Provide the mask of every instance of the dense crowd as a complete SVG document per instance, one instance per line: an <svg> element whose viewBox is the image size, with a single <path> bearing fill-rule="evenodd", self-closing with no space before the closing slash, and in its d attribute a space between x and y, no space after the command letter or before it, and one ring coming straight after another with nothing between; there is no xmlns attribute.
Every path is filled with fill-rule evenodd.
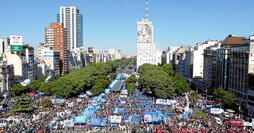
<svg viewBox="0 0 254 133"><path fill-rule="evenodd" d="M196 110L203 112L208 118L208 121L201 117L195 117L190 113L187 118L181 118L179 114L185 111L184 108L187 104L186 98L184 96L172 98L177 101L174 105L167 105L155 104L155 98L144 95L137 90L134 94L123 97L119 92L106 94L103 98L106 102L97 105L101 106L90 119L95 118L108 118L112 115L122 116L122 120L121 123L115 124L108 122L106 127L100 127L101 129L105 129L105 132L118 131L144 132L167 133L173 132L174 133L178 132L187 133L191 132L210 133L226 132L231 133L236 133L240 132L242 133L253 132L252 127L230 127L226 119L221 118L223 122L222 124L216 123L213 119L214 116L207 111L208 109L203 106L208 101L203 97L196 103L190 103L192 108L192 113ZM3 114L9 111L5 109L0 117L0 123L6 123L6 125L1 125L1 130L8 133L18 133L35 132L39 133L46 132L59 132L69 130L76 130L91 131L97 127L89 125L89 119L87 124L76 124L72 127L67 126L63 124L63 120L72 120L74 117L82 115L83 110L91 104L93 97L80 97L78 98L74 98L64 99L64 103L56 104L43 111L35 111L32 113L18 113L10 115ZM163 121L156 123L147 123L144 119L144 112L160 112L167 117L163 117ZM130 115L140 116L134 122L127 121L123 118ZM124 112L114 112L113 108L125 109ZM37 105L42 99L42 97L34 100ZM172 108L177 106L183 107L179 109ZM71 105L66 103L74 103ZM173 112L168 109L174 110Z"/></svg>

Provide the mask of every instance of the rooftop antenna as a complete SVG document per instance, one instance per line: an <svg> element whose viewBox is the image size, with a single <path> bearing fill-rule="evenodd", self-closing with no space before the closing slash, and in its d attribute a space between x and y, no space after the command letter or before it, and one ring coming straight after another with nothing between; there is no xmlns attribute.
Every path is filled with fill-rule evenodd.
<svg viewBox="0 0 254 133"><path fill-rule="evenodd" d="M149 15L149 11L148 13L149 10L148 5L149 5L148 0L146 0L145 10L144 19L147 20L148 20Z"/></svg>

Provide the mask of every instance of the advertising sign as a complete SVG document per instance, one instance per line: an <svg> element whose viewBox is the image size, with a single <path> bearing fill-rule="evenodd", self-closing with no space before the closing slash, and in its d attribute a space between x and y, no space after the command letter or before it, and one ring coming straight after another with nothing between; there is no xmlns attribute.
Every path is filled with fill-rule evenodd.
<svg viewBox="0 0 254 133"><path fill-rule="evenodd" d="M22 40L23 42L22 37L23 36L18 36L12 35L10 37L10 45L23 45Z"/></svg>
<svg viewBox="0 0 254 133"><path fill-rule="evenodd" d="M229 120L229 125L232 127L242 127L242 123L243 125L242 120L238 119L232 119L234 120Z"/></svg>
<svg viewBox="0 0 254 133"><path fill-rule="evenodd" d="M220 114L224 112L224 109L218 108L211 108L211 111L209 111L213 114Z"/></svg>
<svg viewBox="0 0 254 133"><path fill-rule="evenodd" d="M13 52L23 52L23 46L21 45L10 45L10 51Z"/></svg>
<svg viewBox="0 0 254 133"><path fill-rule="evenodd" d="M111 115L110 118L110 122L113 123L121 123L122 117L123 116Z"/></svg>
<svg viewBox="0 0 254 133"><path fill-rule="evenodd" d="M63 127L73 127L74 125L74 124L73 120L66 120L64 121L63 122Z"/></svg>
<svg viewBox="0 0 254 133"><path fill-rule="evenodd" d="M53 50L46 49L42 49L42 57L47 58L53 58L54 52Z"/></svg>
<svg viewBox="0 0 254 133"><path fill-rule="evenodd" d="M177 102L175 100L163 99L156 99L156 104L168 105L175 104Z"/></svg>
<svg viewBox="0 0 254 133"><path fill-rule="evenodd" d="M144 122L147 123L161 123L163 120L161 112L144 112Z"/></svg>

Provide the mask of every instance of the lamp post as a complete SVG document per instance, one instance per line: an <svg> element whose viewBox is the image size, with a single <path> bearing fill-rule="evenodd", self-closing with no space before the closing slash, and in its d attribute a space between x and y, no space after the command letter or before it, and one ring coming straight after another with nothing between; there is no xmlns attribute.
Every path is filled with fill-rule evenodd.
<svg viewBox="0 0 254 133"><path fill-rule="evenodd" d="M239 118L241 118L241 105L243 101L241 99L239 105L239 106L238 110L239 108Z"/></svg>

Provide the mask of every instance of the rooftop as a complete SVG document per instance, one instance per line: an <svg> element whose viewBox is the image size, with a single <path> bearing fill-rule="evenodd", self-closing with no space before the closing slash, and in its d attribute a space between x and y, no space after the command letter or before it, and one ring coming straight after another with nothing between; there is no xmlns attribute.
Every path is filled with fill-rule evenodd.
<svg viewBox="0 0 254 133"><path fill-rule="evenodd" d="M242 41L245 40L245 37L237 37L233 35L229 35L226 39L222 41L222 45L237 45L241 44Z"/></svg>

